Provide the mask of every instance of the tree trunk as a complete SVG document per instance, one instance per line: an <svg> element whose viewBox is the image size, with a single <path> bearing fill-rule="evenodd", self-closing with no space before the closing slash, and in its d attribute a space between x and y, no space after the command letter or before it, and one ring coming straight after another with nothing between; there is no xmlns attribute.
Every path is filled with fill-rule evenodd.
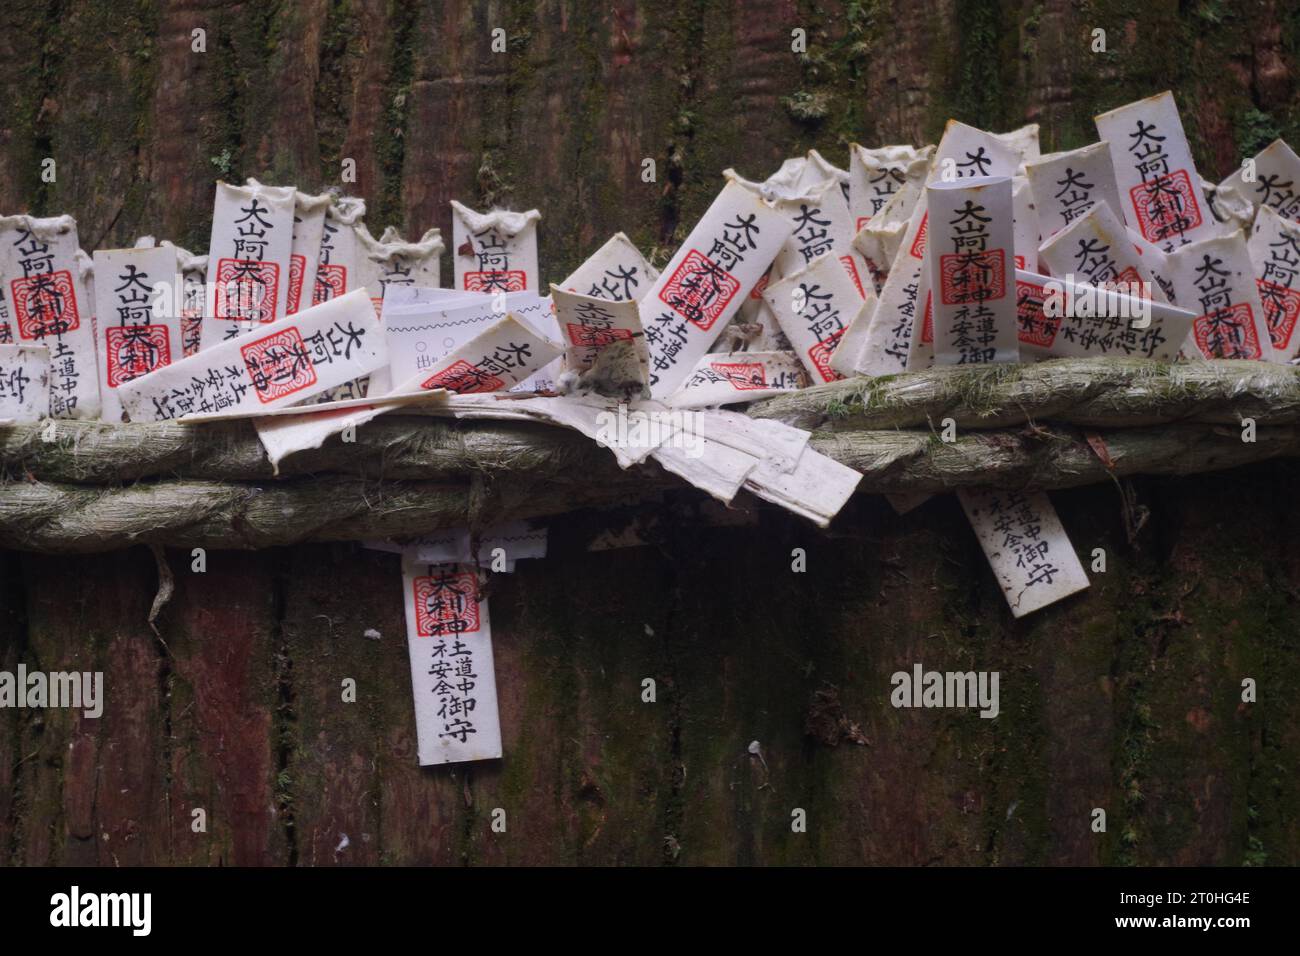
<svg viewBox="0 0 1300 956"><path fill-rule="evenodd" d="M859 494L826 533L768 506L728 514L667 483L644 505L613 484L606 505L550 519L551 553L490 580L505 758L481 764L418 768L397 557L341 542L207 552L202 574L189 548L166 552L176 591L151 630L147 620L159 573L148 548L56 555L0 550L0 669L103 670L105 714L0 709L0 863L197 864L514 863L1235 864L1300 860L1300 675L1298 464L1282 459L1195 477L1136 476L1051 493L1086 568L1105 557L1087 592L1019 621L1012 618L955 499L941 495L901 518L880 497ZM996 131L1038 121L1045 152L1095 142L1093 114L1171 87L1203 176L1215 182L1278 134L1300 144L1295 72L1300 20L1286 3L970 2L440 2L317 0L292 4L93 0L0 8L0 212L73 213L86 250L129 244L146 232L201 252L207 245L214 178L335 186L367 198L371 231L450 229L449 200L539 209L543 281L557 281L619 229L662 264L717 192L725 166L758 179L812 146L842 164L849 143L934 142L949 116ZM1002 712L991 721L963 711L893 709L890 676L919 662L935 670L999 670ZM952 397L932 392L903 425L877 390L789 402L837 436L847 413L865 431L917 427ZM74 493L98 481L183 476L197 461L150 439L133 474L72 473L56 448L30 453ZM197 462L228 469L264 467L254 445L235 443ZM1044 464L1038 446L1022 445L1001 479L1018 484ZM640 528L648 546L590 552L600 533ZM1149 437L1179 452L1186 425L1151 424ZM1045 413L1033 419L1049 431L1108 426ZM1208 426L1229 427L1253 408L1247 395ZM518 436L495 434L478 449L499 454ZM358 703L341 703L343 679L357 680ZM806 30L807 54L791 53L793 29ZM496 807L507 810L507 834L489 828ZM1245 679L1258 682L1258 703L1241 703ZM1106 833L1091 831L1093 808L1107 810ZM795 808L807 811L807 833L790 831ZM507 53L491 50L496 27L507 31ZM806 550L807 572L792 572L794 548ZM642 703L644 679L656 681L656 702Z"/></svg>

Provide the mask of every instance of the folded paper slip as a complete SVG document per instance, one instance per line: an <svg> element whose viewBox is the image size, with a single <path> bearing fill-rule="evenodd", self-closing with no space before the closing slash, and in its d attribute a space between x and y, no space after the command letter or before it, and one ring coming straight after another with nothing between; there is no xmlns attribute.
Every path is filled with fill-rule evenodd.
<svg viewBox="0 0 1300 956"><path fill-rule="evenodd" d="M779 324L813 381L819 384L840 379L844 376L832 366L832 357L839 347L843 336L865 303L861 288L846 272L834 252L817 257L806 267L768 285L763 294ZM874 304L874 291L867 298Z"/></svg>
<svg viewBox="0 0 1300 956"><path fill-rule="evenodd" d="M1198 314L1186 344L1187 350L1203 357L1273 361L1277 358L1270 337L1246 240L1239 231L1228 236L1206 239L1179 247L1168 255L1168 268L1177 304Z"/></svg>
<svg viewBox="0 0 1300 956"><path fill-rule="evenodd" d="M624 233L618 232L558 285L565 290L614 301L638 301L648 290L659 274Z"/></svg>
<svg viewBox="0 0 1300 956"><path fill-rule="evenodd" d="M849 185L849 204L853 219L853 233L858 233L881 211L907 182L923 183L929 169L930 160L935 150L935 146L927 146L920 149L909 145L900 145L870 148L854 144L850 148Z"/></svg>
<svg viewBox="0 0 1300 956"><path fill-rule="evenodd" d="M254 418L254 427L276 474L283 459L297 452L320 447L330 437L358 427L395 408L413 405L430 405L444 403L449 393L442 389L398 395L391 394L372 399L358 399L306 406L310 411L294 414L301 406L265 413Z"/></svg>
<svg viewBox="0 0 1300 956"><path fill-rule="evenodd" d="M929 227L927 200L922 190L914 207L900 246L861 341L853 366L858 373L872 376L892 374L906 370L914 338L921 330L918 318L925 304L919 299L923 275L926 271L926 255Z"/></svg>
<svg viewBox="0 0 1300 956"><path fill-rule="evenodd" d="M1295 355L1300 339L1296 334L1297 320L1300 316L1300 223L1287 219L1268 206L1261 206L1256 216L1251 236L1247 244L1249 256L1255 270L1258 292L1277 361L1287 361Z"/></svg>
<svg viewBox="0 0 1300 956"><path fill-rule="evenodd" d="M1040 261L1052 275L1099 286L1108 285L1129 288L1145 285L1150 289L1146 294L1156 301L1165 302L1168 298L1156 278L1153 267L1163 268L1164 254L1152 246L1141 252L1107 200L1098 200L1089 210L1042 244L1039 250Z"/></svg>
<svg viewBox="0 0 1300 956"><path fill-rule="evenodd" d="M535 371L562 355L561 350L511 314L507 315L437 362L427 371L421 371L397 387L396 391L407 392L419 389L441 388L462 394L504 391L518 384Z"/></svg>
<svg viewBox="0 0 1300 956"><path fill-rule="evenodd" d="M1103 141L1071 151L1049 154L1024 166L1031 187L1042 237L1046 240L1075 222L1100 202L1104 202L1118 215L1122 210L1109 144Z"/></svg>
<svg viewBox="0 0 1300 956"><path fill-rule="evenodd" d="M950 182L933 182L926 187L929 218L928 250L931 289L933 294L934 360L937 365L959 365L1019 361L1014 270L1013 191L1010 177L973 177Z"/></svg>
<svg viewBox="0 0 1300 956"><path fill-rule="evenodd" d="M794 353L782 351L752 351L706 354L676 392L664 401L669 406L683 408L698 408L744 403L803 388L808 380L807 375Z"/></svg>
<svg viewBox="0 0 1300 956"><path fill-rule="evenodd" d="M736 182L730 180L693 230L640 304L641 322L650 349L651 397L662 398L674 393L740 306L745 296L766 272L776 254L793 231L793 224L762 198Z"/></svg>
<svg viewBox="0 0 1300 956"><path fill-rule="evenodd" d="M219 182L216 189L207 273L207 302L201 322L201 346L203 350L285 317L291 279L293 227L297 192L291 187L276 187L260 185L240 186Z"/></svg>
<svg viewBox="0 0 1300 956"><path fill-rule="evenodd" d="M536 230L540 214L537 210L514 212L501 210L479 213L454 200L451 202L453 217L453 259L456 289L495 293L500 292L539 291L539 283Z"/></svg>
<svg viewBox="0 0 1300 956"><path fill-rule="evenodd" d="M1216 236L1220 231L1200 189L1200 181L1172 94L1167 91L1094 117L1101 140L1109 143L1124 219L1145 239L1169 253L1184 244Z"/></svg>
<svg viewBox="0 0 1300 956"><path fill-rule="evenodd" d="M398 286L390 286L383 301L383 324L390 357L391 380L396 383L407 381L422 372L431 373L437 363L510 314L535 330L540 331L551 310L550 299L538 297L533 291L506 294L466 293L462 291Z"/></svg>
<svg viewBox="0 0 1300 956"><path fill-rule="evenodd" d="M101 389L102 416L105 421L120 422L124 417L117 389L123 384L182 359L182 327L178 306L182 291L174 287L181 281L175 247L158 246L153 248L99 250L94 253L95 270L100 278L95 291L98 341L98 371ZM155 285L161 285L170 292L161 298L153 293Z"/></svg>
<svg viewBox="0 0 1300 956"><path fill-rule="evenodd" d="M1246 163L1222 182L1217 189L1218 196L1240 197L1250 208L1244 213L1247 219L1259 208L1269 208L1284 218L1300 222L1300 159L1287 143L1279 139L1272 142L1253 158L1250 181L1247 181Z"/></svg>
<svg viewBox="0 0 1300 956"><path fill-rule="evenodd" d="M387 364L387 346L364 288L260 328L256 334L219 344L121 386L118 394L132 421L162 421L193 413L229 412L291 405Z"/></svg>
<svg viewBox="0 0 1300 956"><path fill-rule="evenodd" d="M1196 317L1189 311L1108 289L1017 269L1016 274L1017 311L1021 354L1026 360L1053 357L1121 357L1174 361Z"/></svg>
<svg viewBox="0 0 1300 956"><path fill-rule="evenodd" d="M612 346L621 344L631 349L635 368L630 370L637 382L648 382L648 355L637 302L630 300L612 300L576 292L569 292L557 286L551 286L551 294L556 320L564 347L564 369L576 373L586 372L596 364L598 357Z"/></svg>

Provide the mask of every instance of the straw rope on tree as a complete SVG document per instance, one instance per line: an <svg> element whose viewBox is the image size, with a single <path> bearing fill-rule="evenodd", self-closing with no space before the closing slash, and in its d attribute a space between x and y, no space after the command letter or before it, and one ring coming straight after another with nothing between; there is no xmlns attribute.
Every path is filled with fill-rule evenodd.
<svg viewBox="0 0 1300 956"><path fill-rule="evenodd" d="M351 443L336 439L283 461L277 478L250 422L123 424L53 421L0 428L0 546L47 552L105 551L140 543L187 547L257 548L311 541L408 536L468 523L551 516L570 511L652 499L684 484L651 462L622 472L609 452L568 429L523 422L440 419L431 408L390 413L360 428ZM940 492L980 485L1043 489L1072 487L1135 474L1185 475L1300 453L1300 375L1295 368L1237 361L1169 365L1132 361L1059 360L1032 365L932 370L869 380L851 379L754 404L749 413L813 429L810 447L864 473L859 492ZM956 424L954 441L939 438L944 418ZM1246 418L1254 420L1253 441L1243 438Z"/></svg>

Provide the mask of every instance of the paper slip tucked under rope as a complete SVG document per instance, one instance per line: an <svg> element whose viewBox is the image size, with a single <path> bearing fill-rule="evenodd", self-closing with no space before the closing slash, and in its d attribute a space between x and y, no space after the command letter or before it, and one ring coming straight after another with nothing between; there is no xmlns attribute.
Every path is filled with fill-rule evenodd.
<svg viewBox="0 0 1300 956"><path fill-rule="evenodd" d="M204 349L197 354L120 385L119 397L133 422L164 421L190 414L288 406L387 364L387 350L380 325L364 288L258 328L256 332Z"/></svg>
<svg viewBox="0 0 1300 956"><path fill-rule="evenodd" d="M847 501L862 476L856 471L806 447L809 433L772 420L754 419L733 412L672 409L658 402L633 402L619 405L600 398L538 398L498 401L486 396L451 396L446 407L450 413L463 418L503 417L544 421L576 429L611 450L623 469L652 457L666 469L728 504L742 488L826 527Z"/></svg>
<svg viewBox="0 0 1300 956"><path fill-rule="evenodd" d="M471 532L466 528L454 528L406 539L402 544L384 540L362 541L363 548L391 553L413 555L417 562L435 564L478 564L495 572L514 572L517 560L545 558L547 554L548 532L547 527L533 527L529 521L514 521L495 525L482 531L478 538L477 558L472 557Z"/></svg>

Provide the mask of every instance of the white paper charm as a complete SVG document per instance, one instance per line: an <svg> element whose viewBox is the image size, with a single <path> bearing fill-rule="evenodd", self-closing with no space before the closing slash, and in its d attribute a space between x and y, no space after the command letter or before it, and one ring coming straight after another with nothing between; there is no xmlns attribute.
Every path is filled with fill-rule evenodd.
<svg viewBox="0 0 1300 956"><path fill-rule="evenodd" d="M1277 213L1270 206L1264 205L1259 208L1248 245L1248 253L1254 267L1259 296L1277 361L1287 361L1296 354L1300 339L1295 333L1300 310L1300 224Z"/></svg>
<svg viewBox="0 0 1300 956"><path fill-rule="evenodd" d="M554 284L550 289L555 311L555 318L564 347L564 369L580 374L592 369L603 352L617 345L629 351L626 359L635 364L636 375L624 378L644 384L648 379L648 354L640 321L638 304L633 300L616 301L564 290Z"/></svg>
<svg viewBox="0 0 1300 956"><path fill-rule="evenodd" d="M558 285L565 290L613 301L639 301L650 288L659 274L624 233L618 232Z"/></svg>
<svg viewBox="0 0 1300 956"><path fill-rule="evenodd" d="M1013 232L1013 249L1016 268L1038 271L1039 225L1036 207L1034 203L1032 190L1027 179L1021 176L1012 178Z"/></svg>
<svg viewBox="0 0 1300 956"><path fill-rule="evenodd" d="M855 368L859 373L873 376L891 374L905 370L913 343L914 327L919 330L918 314L923 305L918 299L921 289L922 275L925 268L928 231L927 203L923 194L915 206L901 245L890 270L867 328L865 343L855 361Z"/></svg>
<svg viewBox="0 0 1300 956"><path fill-rule="evenodd" d="M1014 616L1019 618L1088 587L1088 579L1046 493L1032 493L977 489L959 489L957 495Z"/></svg>
<svg viewBox="0 0 1300 956"><path fill-rule="evenodd" d="M435 363L428 372L423 371L398 386L394 391L403 392L441 388L460 394L468 394L505 391L560 356L562 350L521 322L511 313Z"/></svg>
<svg viewBox="0 0 1300 956"><path fill-rule="evenodd" d="M1259 208L1269 208L1288 220L1300 222L1300 159L1287 143L1279 139L1271 143L1251 160L1251 181L1247 181L1245 164L1222 182L1217 189L1218 194L1242 197L1252 207L1245 215Z"/></svg>
<svg viewBox="0 0 1300 956"><path fill-rule="evenodd" d="M258 329L256 334L223 343L119 386L119 398L133 421L161 421L188 415L268 410L292 405L387 363L387 346L365 291L360 290Z"/></svg>
<svg viewBox="0 0 1300 956"><path fill-rule="evenodd" d="M1274 353L1245 239L1239 231L1230 236L1208 239L1182 246L1169 254L1168 265L1177 303L1197 315L1185 346L1206 358L1229 358L1274 361Z"/></svg>
<svg viewBox="0 0 1300 956"><path fill-rule="evenodd" d="M15 422L34 422L44 416L48 408L48 382L50 358L49 348L42 345L27 346L0 344L0 419Z"/></svg>
<svg viewBox="0 0 1300 956"><path fill-rule="evenodd" d="M669 406L684 408L701 408L753 401L804 387L809 380L799 361L791 352L748 351L708 354L702 357L693 371L683 382L679 390L665 401Z"/></svg>
<svg viewBox="0 0 1300 956"><path fill-rule="evenodd" d="M50 362L48 411L51 417L94 420L100 416L100 402L92 316L94 307L85 290L77 260L78 244L76 222L69 216L42 219L19 215L0 218L0 269L8 299L13 343L22 345L39 344L49 347Z"/></svg>
<svg viewBox="0 0 1300 956"><path fill-rule="evenodd" d="M1040 260L1054 276L1098 286L1116 286L1135 294L1144 295L1163 303L1167 298L1150 268L1147 255L1140 254L1107 202L1103 200L1096 203L1083 215L1042 244L1039 251ZM1151 255L1163 257L1163 253L1150 246Z"/></svg>
<svg viewBox="0 0 1300 956"><path fill-rule="evenodd" d="M392 226L387 228L378 240L373 238L363 223L358 222L355 227L359 244L356 285L369 289L377 314L381 312L383 300L390 288L405 287L436 288L440 286L440 263L444 245L438 229L430 229L416 242L406 242Z"/></svg>
<svg viewBox="0 0 1300 956"><path fill-rule="evenodd" d="M1017 269L1016 276L1020 354L1028 360L1055 356L1144 358L1160 361L1174 361L1196 315L1188 311L1098 286L1077 283Z"/></svg>
<svg viewBox="0 0 1300 956"><path fill-rule="evenodd" d="M118 395L119 386L181 359L183 346L180 316L175 311L177 297L175 287L179 266L174 246L99 251L94 252L98 346L98 370L104 421L121 422L125 417ZM155 294L155 286L161 286L160 294Z"/></svg>
<svg viewBox="0 0 1300 956"><path fill-rule="evenodd" d="M837 255L833 252L815 259L809 266L768 285L763 294L784 333L815 383L839 380L843 375L832 367L831 360L845 332L865 304L857 285L846 272Z"/></svg>
<svg viewBox="0 0 1300 956"><path fill-rule="evenodd" d="M402 561L403 588L420 766L500 758L502 749L490 624L487 600L480 594L477 569L469 565L419 563L404 553Z"/></svg>
<svg viewBox="0 0 1300 956"><path fill-rule="evenodd" d="M290 281L295 192L292 187L238 186L217 182L207 275L207 307L202 321L201 348L206 349L286 316Z"/></svg>
<svg viewBox="0 0 1300 956"><path fill-rule="evenodd" d="M1016 134L995 135L952 119L947 122L928 175L927 183L948 182L974 178L1014 176L1022 160L1020 150L1028 146L1021 141L1008 142L1008 138L1015 139Z"/></svg>
<svg viewBox="0 0 1300 956"><path fill-rule="evenodd" d="M1114 213L1120 214L1122 210L1109 144L1103 141L1074 150L1049 154L1025 165L1026 175L1031 185L1042 238L1046 240L1079 219L1100 202L1106 202Z"/></svg>
<svg viewBox="0 0 1300 956"><path fill-rule="evenodd" d="M295 209L291 245L289 281L286 305L286 314L291 315L310 307L313 302L318 259L324 228L325 215L332 198L327 194L313 196L295 190ZM249 180L249 185L255 185L255 180Z"/></svg>
<svg viewBox="0 0 1300 956"><path fill-rule="evenodd" d="M1124 219L1146 239L1168 253L1185 244L1218 235L1217 227L1200 190L1200 183L1172 94L1167 91L1094 117L1101 140L1109 143Z"/></svg>
<svg viewBox="0 0 1300 956"><path fill-rule="evenodd" d="M531 291L505 294L469 293L395 286L390 288L384 300L383 323L389 348L391 381L403 382L423 371L431 371L438 361L511 313L539 331L552 318L550 298L540 298Z"/></svg>
<svg viewBox="0 0 1300 956"><path fill-rule="evenodd" d="M933 145L918 149L909 145L896 145L877 148L867 148L854 143L850 148L849 185L849 201L855 235L869 223L908 182L922 184L928 172L930 160L936 150Z"/></svg>
<svg viewBox="0 0 1300 956"><path fill-rule="evenodd" d="M641 318L650 352L652 397L661 398L673 393L738 309L744 297L767 270L776 254L793 231L793 225L764 200L736 182L730 180L695 227L640 304Z"/></svg>
<svg viewBox="0 0 1300 956"><path fill-rule="evenodd" d="M359 276L360 262L363 256L359 232L366 229L362 218L365 213L365 200L353 197L337 197L328 205L323 220L321 237L316 256L316 265L312 289L311 304L318 305L362 287ZM379 295L378 290L369 290L373 297Z"/></svg>
<svg viewBox="0 0 1300 956"><path fill-rule="evenodd" d="M501 292L540 291L538 268L536 229L540 214L536 209L521 213L496 210L486 213L479 213L453 200L452 206L455 288L467 291L495 293Z"/></svg>
<svg viewBox="0 0 1300 956"><path fill-rule="evenodd" d="M1014 259L1012 183L1008 177L983 177L927 185L930 235L929 242L930 283L933 297L935 363L960 365L1018 361Z"/></svg>

